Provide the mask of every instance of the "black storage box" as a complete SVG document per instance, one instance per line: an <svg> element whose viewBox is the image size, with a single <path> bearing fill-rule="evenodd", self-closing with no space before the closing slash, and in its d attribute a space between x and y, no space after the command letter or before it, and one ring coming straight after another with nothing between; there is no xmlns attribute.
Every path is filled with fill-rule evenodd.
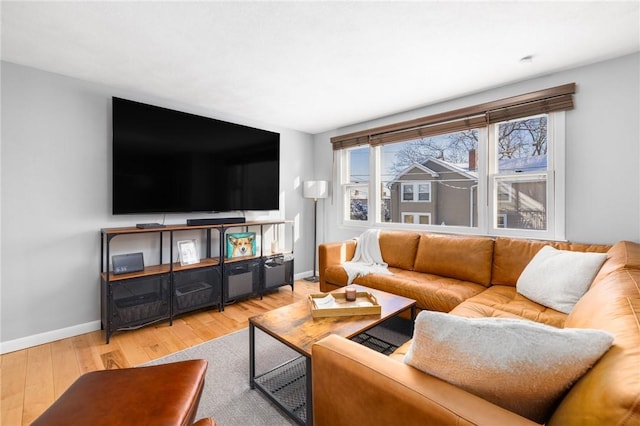
<svg viewBox="0 0 640 426"><path fill-rule="evenodd" d="M293 282L293 278L292 274L293 270L293 260L284 260L283 255L265 260L264 265L264 289L276 288L285 285L291 285Z"/></svg>
<svg viewBox="0 0 640 426"><path fill-rule="evenodd" d="M169 274L129 279L112 283L113 300L112 311L112 328L116 329L119 327L136 325L170 316L169 315Z"/></svg>
<svg viewBox="0 0 640 426"><path fill-rule="evenodd" d="M261 261L257 259L230 263L224 265L224 301L228 302L237 298L253 294L259 292Z"/></svg>
<svg viewBox="0 0 640 426"><path fill-rule="evenodd" d="M221 276L220 267L206 268L176 272L174 275L174 287L175 291L174 306L174 312L179 313L188 311L207 306L219 305L221 301Z"/></svg>

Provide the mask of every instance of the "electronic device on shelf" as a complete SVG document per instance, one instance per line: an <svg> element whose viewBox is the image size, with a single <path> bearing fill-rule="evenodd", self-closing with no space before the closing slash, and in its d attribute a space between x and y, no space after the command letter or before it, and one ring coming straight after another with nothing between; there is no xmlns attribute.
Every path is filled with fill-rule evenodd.
<svg viewBox="0 0 640 426"><path fill-rule="evenodd" d="M277 210L279 206L279 178L280 134L273 132L119 98L112 97L113 144L112 205L113 214L216 212L227 212L253 210Z"/></svg>
<svg viewBox="0 0 640 426"><path fill-rule="evenodd" d="M151 229L162 228L166 227L166 225L158 223L138 223L140 224L136 224L136 227L140 229Z"/></svg>
<svg viewBox="0 0 640 426"><path fill-rule="evenodd" d="M192 219L187 219L187 225L190 226L213 225L222 224L232 224L245 223L246 219L243 217L224 217L220 218L214 218Z"/></svg>
<svg viewBox="0 0 640 426"><path fill-rule="evenodd" d="M127 273L143 271L144 269L144 260L142 251L137 253L132 253L117 255L112 256L113 273L117 275Z"/></svg>

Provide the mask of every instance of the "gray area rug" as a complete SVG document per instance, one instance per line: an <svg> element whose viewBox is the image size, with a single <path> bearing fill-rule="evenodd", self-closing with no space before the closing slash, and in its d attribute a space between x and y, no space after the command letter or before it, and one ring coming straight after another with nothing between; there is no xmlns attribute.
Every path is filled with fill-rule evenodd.
<svg viewBox="0 0 640 426"><path fill-rule="evenodd" d="M249 338L248 327L233 333L144 364L148 366L192 359L206 359L209 363L206 375L205 384L198 411L197 418L212 417L218 426L241 426L264 425L275 426L296 424L285 415L263 395L249 387ZM262 332L256 329L256 370L258 374L269 370L299 355L294 351Z"/></svg>
<svg viewBox="0 0 640 426"><path fill-rule="evenodd" d="M258 426L262 425L275 426L296 424L262 394L249 388L249 336L248 327L233 333L144 364L143 366L162 364L192 359L205 359L209 362L205 384L198 411L197 418L212 417L218 426ZM262 374L300 355L256 328L256 374ZM368 332L397 346L411 337L406 335L407 330L394 326L392 327L377 327Z"/></svg>

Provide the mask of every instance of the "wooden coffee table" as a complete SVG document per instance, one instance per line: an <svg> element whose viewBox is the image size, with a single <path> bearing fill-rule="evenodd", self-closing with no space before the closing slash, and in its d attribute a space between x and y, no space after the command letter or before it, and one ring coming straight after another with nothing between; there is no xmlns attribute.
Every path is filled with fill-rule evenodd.
<svg viewBox="0 0 640 426"><path fill-rule="evenodd" d="M313 420L311 389L311 361L313 344L327 336L334 334L347 338L351 338L408 309L411 309L411 318L415 317L415 300L362 286L356 285L358 291L368 291L376 297L381 307L381 315L362 315L316 318L312 317L308 300L302 301L249 318L250 352L250 385L251 389L257 388L275 403L286 411L297 423L311 425ZM290 363L296 363L298 370L303 370L305 384L304 389L304 402L305 410L300 415L295 413L274 395L272 391L264 386L259 379L268 375L273 375L277 370L283 368L284 364L256 377L255 366L255 331L256 327L302 355ZM287 368L297 368L293 364ZM335 292L345 291L342 289Z"/></svg>

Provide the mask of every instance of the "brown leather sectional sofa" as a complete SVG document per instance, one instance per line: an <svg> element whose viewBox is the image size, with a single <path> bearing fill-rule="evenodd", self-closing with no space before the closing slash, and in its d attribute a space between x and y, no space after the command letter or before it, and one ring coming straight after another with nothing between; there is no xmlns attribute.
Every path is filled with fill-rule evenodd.
<svg viewBox="0 0 640 426"><path fill-rule="evenodd" d="M566 394L548 421L547 425L640 425L640 244L622 241L612 246L607 245L536 241L507 238L492 238L389 231L380 233L380 247L383 258L393 275L369 275L357 278L355 283L416 299L419 309L439 311L467 317L492 317L521 318L558 327L603 329L615 335L613 346ZM425 425L532 425L536 423L500 407L403 363L409 342L388 357L338 336L331 336L314 346L312 361L314 419L315 425L382 424ZM568 315L535 303L516 292L516 282L527 264L545 244L562 250L604 252L609 255L590 288ZM347 277L340 263L352 259L355 249L355 241L323 244L319 247L320 291L330 291L346 285Z"/></svg>

